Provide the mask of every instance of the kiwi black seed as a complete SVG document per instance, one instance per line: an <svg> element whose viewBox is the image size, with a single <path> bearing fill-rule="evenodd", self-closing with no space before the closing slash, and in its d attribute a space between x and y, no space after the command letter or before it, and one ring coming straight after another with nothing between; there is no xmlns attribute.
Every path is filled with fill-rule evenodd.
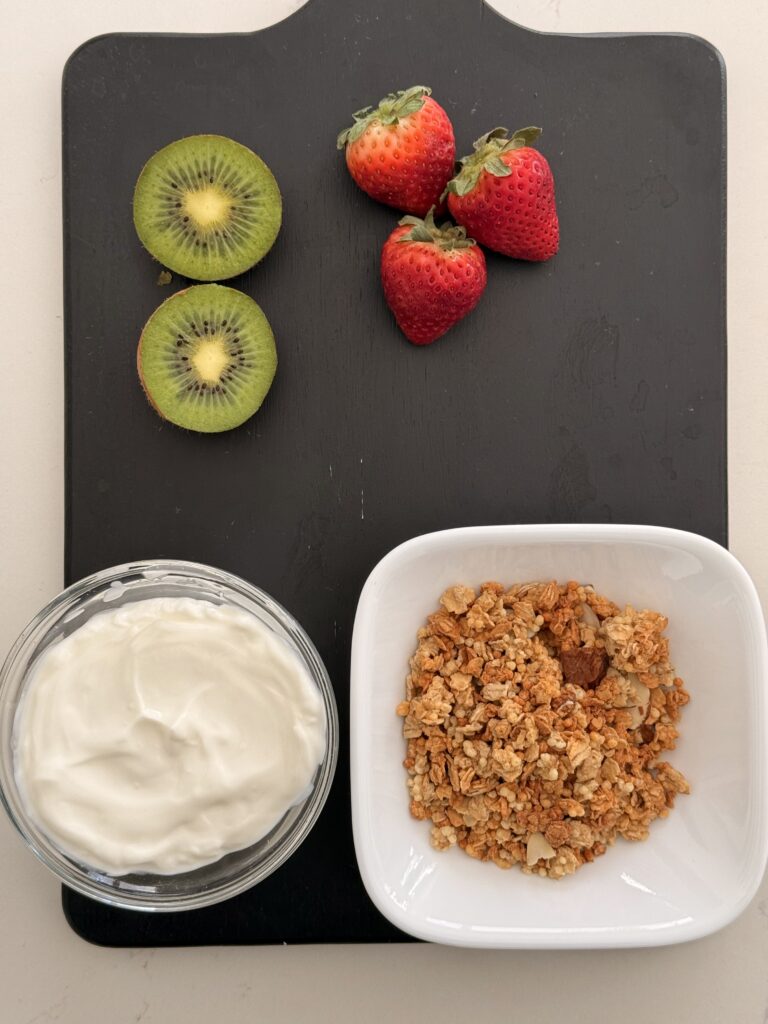
<svg viewBox="0 0 768 1024"><path fill-rule="evenodd" d="M200 281L224 280L244 272L260 260L272 247L281 226L282 202L276 180L263 160L248 148L226 137L214 135L197 135L174 141L153 155L143 168L135 189L133 207L134 223L142 244L162 264L181 275Z"/></svg>
<svg viewBox="0 0 768 1024"><path fill-rule="evenodd" d="M269 390L276 371L277 357L273 334L267 318L257 303L243 293L225 286L208 284L193 286L170 297L156 309L145 326L138 345L137 361L139 377L149 400L161 417L181 427L205 433L221 432L237 427L257 411Z"/></svg>

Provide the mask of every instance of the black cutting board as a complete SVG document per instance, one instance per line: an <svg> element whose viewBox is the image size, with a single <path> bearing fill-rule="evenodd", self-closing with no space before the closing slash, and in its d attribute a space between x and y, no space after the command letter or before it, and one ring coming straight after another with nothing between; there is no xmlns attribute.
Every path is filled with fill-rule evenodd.
<svg viewBox="0 0 768 1024"><path fill-rule="evenodd" d="M533 33L508 22L477 0L315 0L276 27L243 35L107 35L84 44L66 65L63 88L66 389L66 582L113 564L151 557L191 558L236 572L270 592L302 622L320 650L333 680L346 736L350 639L357 596L371 567L393 546L419 533L466 524L569 521L639 522L685 528L726 543L724 68L714 48L691 36L558 36ZM206 132L229 135L258 151L273 169L284 196L284 227L264 264L232 282L262 303L277 335L280 369L266 402L253 421L229 435L197 436L163 424L147 405L135 377L135 348L142 325L158 303L186 281L157 286L159 266L141 249L131 222L132 187L146 157L178 136ZM562 250L550 263L530 266L490 255L488 291L474 314L431 348L412 348L397 331L378 286L378 251L398 216L356 190L333 143L352 112L397 87L427 83L453 119L460 153L492 126L543 125L540 146L555 171ZM334 789L321 819L299 852L270 879L235 900L200 912L154 915L116 911L64 891L66 917L80 934L96 943L132 945L398 940L404 938L371 906L358 876L351 837L347 744L344 738Z"/></svg>

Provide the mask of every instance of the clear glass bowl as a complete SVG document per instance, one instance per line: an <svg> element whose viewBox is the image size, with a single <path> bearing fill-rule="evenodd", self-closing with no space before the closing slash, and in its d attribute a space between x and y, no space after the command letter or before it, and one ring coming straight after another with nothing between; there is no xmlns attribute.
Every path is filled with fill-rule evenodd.
<svg viewBox="0 0 768 1024"><path fill-rule="evenodd" d="M268 877L299 847L318 817L330 790L337 759L339 736L338 712L330 680L318 653L301 626L285 609L260 589L229 573L203 565L172 559L121 565L94 574L69 587L46 606L23 631L10 652L0 672L0 799L17 830L35 855L69 887L89 897L114 906L153 912L200 908L234 896ZM141 599L180 596L192 597L238 607L256 616L295 652L321 692L326 716L326 749L305 799L290 808L269 834L248 848L228 854L210 865L177 875L133 874L112 876L90 867L63 851L29 818L16 784L12 738L15 715L32 667L45 649L74 631L97 612Z"/></svg>

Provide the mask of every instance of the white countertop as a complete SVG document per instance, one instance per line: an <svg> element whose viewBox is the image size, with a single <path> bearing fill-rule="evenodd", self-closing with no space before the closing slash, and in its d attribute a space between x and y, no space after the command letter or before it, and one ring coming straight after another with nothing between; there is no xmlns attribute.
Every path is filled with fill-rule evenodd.
<svg viewBox="0 0 768 1024"><path fill-rule="evenodd" d="M89 946L71 933L60 911L58 884L24 848L3 817L0 821L0 1020L5 1024L73 1024L295 1022L474 1020L583 1024L619 1015L625 1024L647 1022L758 1024L768 1019L768 882L742 918L719 934L689 945L651 950L562 954L475 952L429 946L230 947L169 950L111 950ZM66 57L85 39L110 31L224 32L253 30L269 25L301 6L301 0L162 0L33 0L6 5L0 37L1 125L5 142L0 201L0 219L7 237L1 280L5 393L0 404L0 543L3 585L0 591L0 651L4 652L29 618L61 588L63 555L63 415L61 273L60 76ZM768 602L768 399L768 364L765 335L768 318L768 204L764 199L768 176L768 6L764 0L675 0L492 0L496 9L527 27L556 32L681 31L703 35L723 51L728 71L729 197L729 456L731 550L744 562Z"/></svg>

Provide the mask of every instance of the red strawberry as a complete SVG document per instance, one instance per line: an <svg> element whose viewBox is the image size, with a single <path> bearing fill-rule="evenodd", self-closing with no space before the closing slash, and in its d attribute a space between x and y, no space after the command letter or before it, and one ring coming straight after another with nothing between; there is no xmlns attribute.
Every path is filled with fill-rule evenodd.
<svg viewBox="0 0 768 1024"><path fill-rule="evenodd" d="M476 306L486 286L486 267L483 252L461 227L451 225L435 226L432 209L424 220L411 216L403 218L384 244L381 259L381 277L386 300L393 312L399 326L408 339L416 345L426 345L440 337Z"/></svg>
<svg viewBox="0 0 768 1024"><path fill-rule="evenodd" d="M547 161L531 144L542 134L539 128L529 127L518 131L510 138L506 129L498 128L483 136L474 143L475 152L461 160L461 169L447 186L448 206L451 214L480 244L508 256L531 261L546 261L558 251L559 226L555 203L553 175Z"/></svg>
<svg viewBox="0 0 768 1024"><path fill-rule="evenodd" d="M376 109L368 107L354 114L354 125L338 134L337 145L339 149L346 148L346 162L351 175L360 188L373 198L383 203L423 217L432 206L438 206L443 191L454 170L455 144L453 129L447 114L431 97L430 88L418 86L385 96Z"/></svg>

